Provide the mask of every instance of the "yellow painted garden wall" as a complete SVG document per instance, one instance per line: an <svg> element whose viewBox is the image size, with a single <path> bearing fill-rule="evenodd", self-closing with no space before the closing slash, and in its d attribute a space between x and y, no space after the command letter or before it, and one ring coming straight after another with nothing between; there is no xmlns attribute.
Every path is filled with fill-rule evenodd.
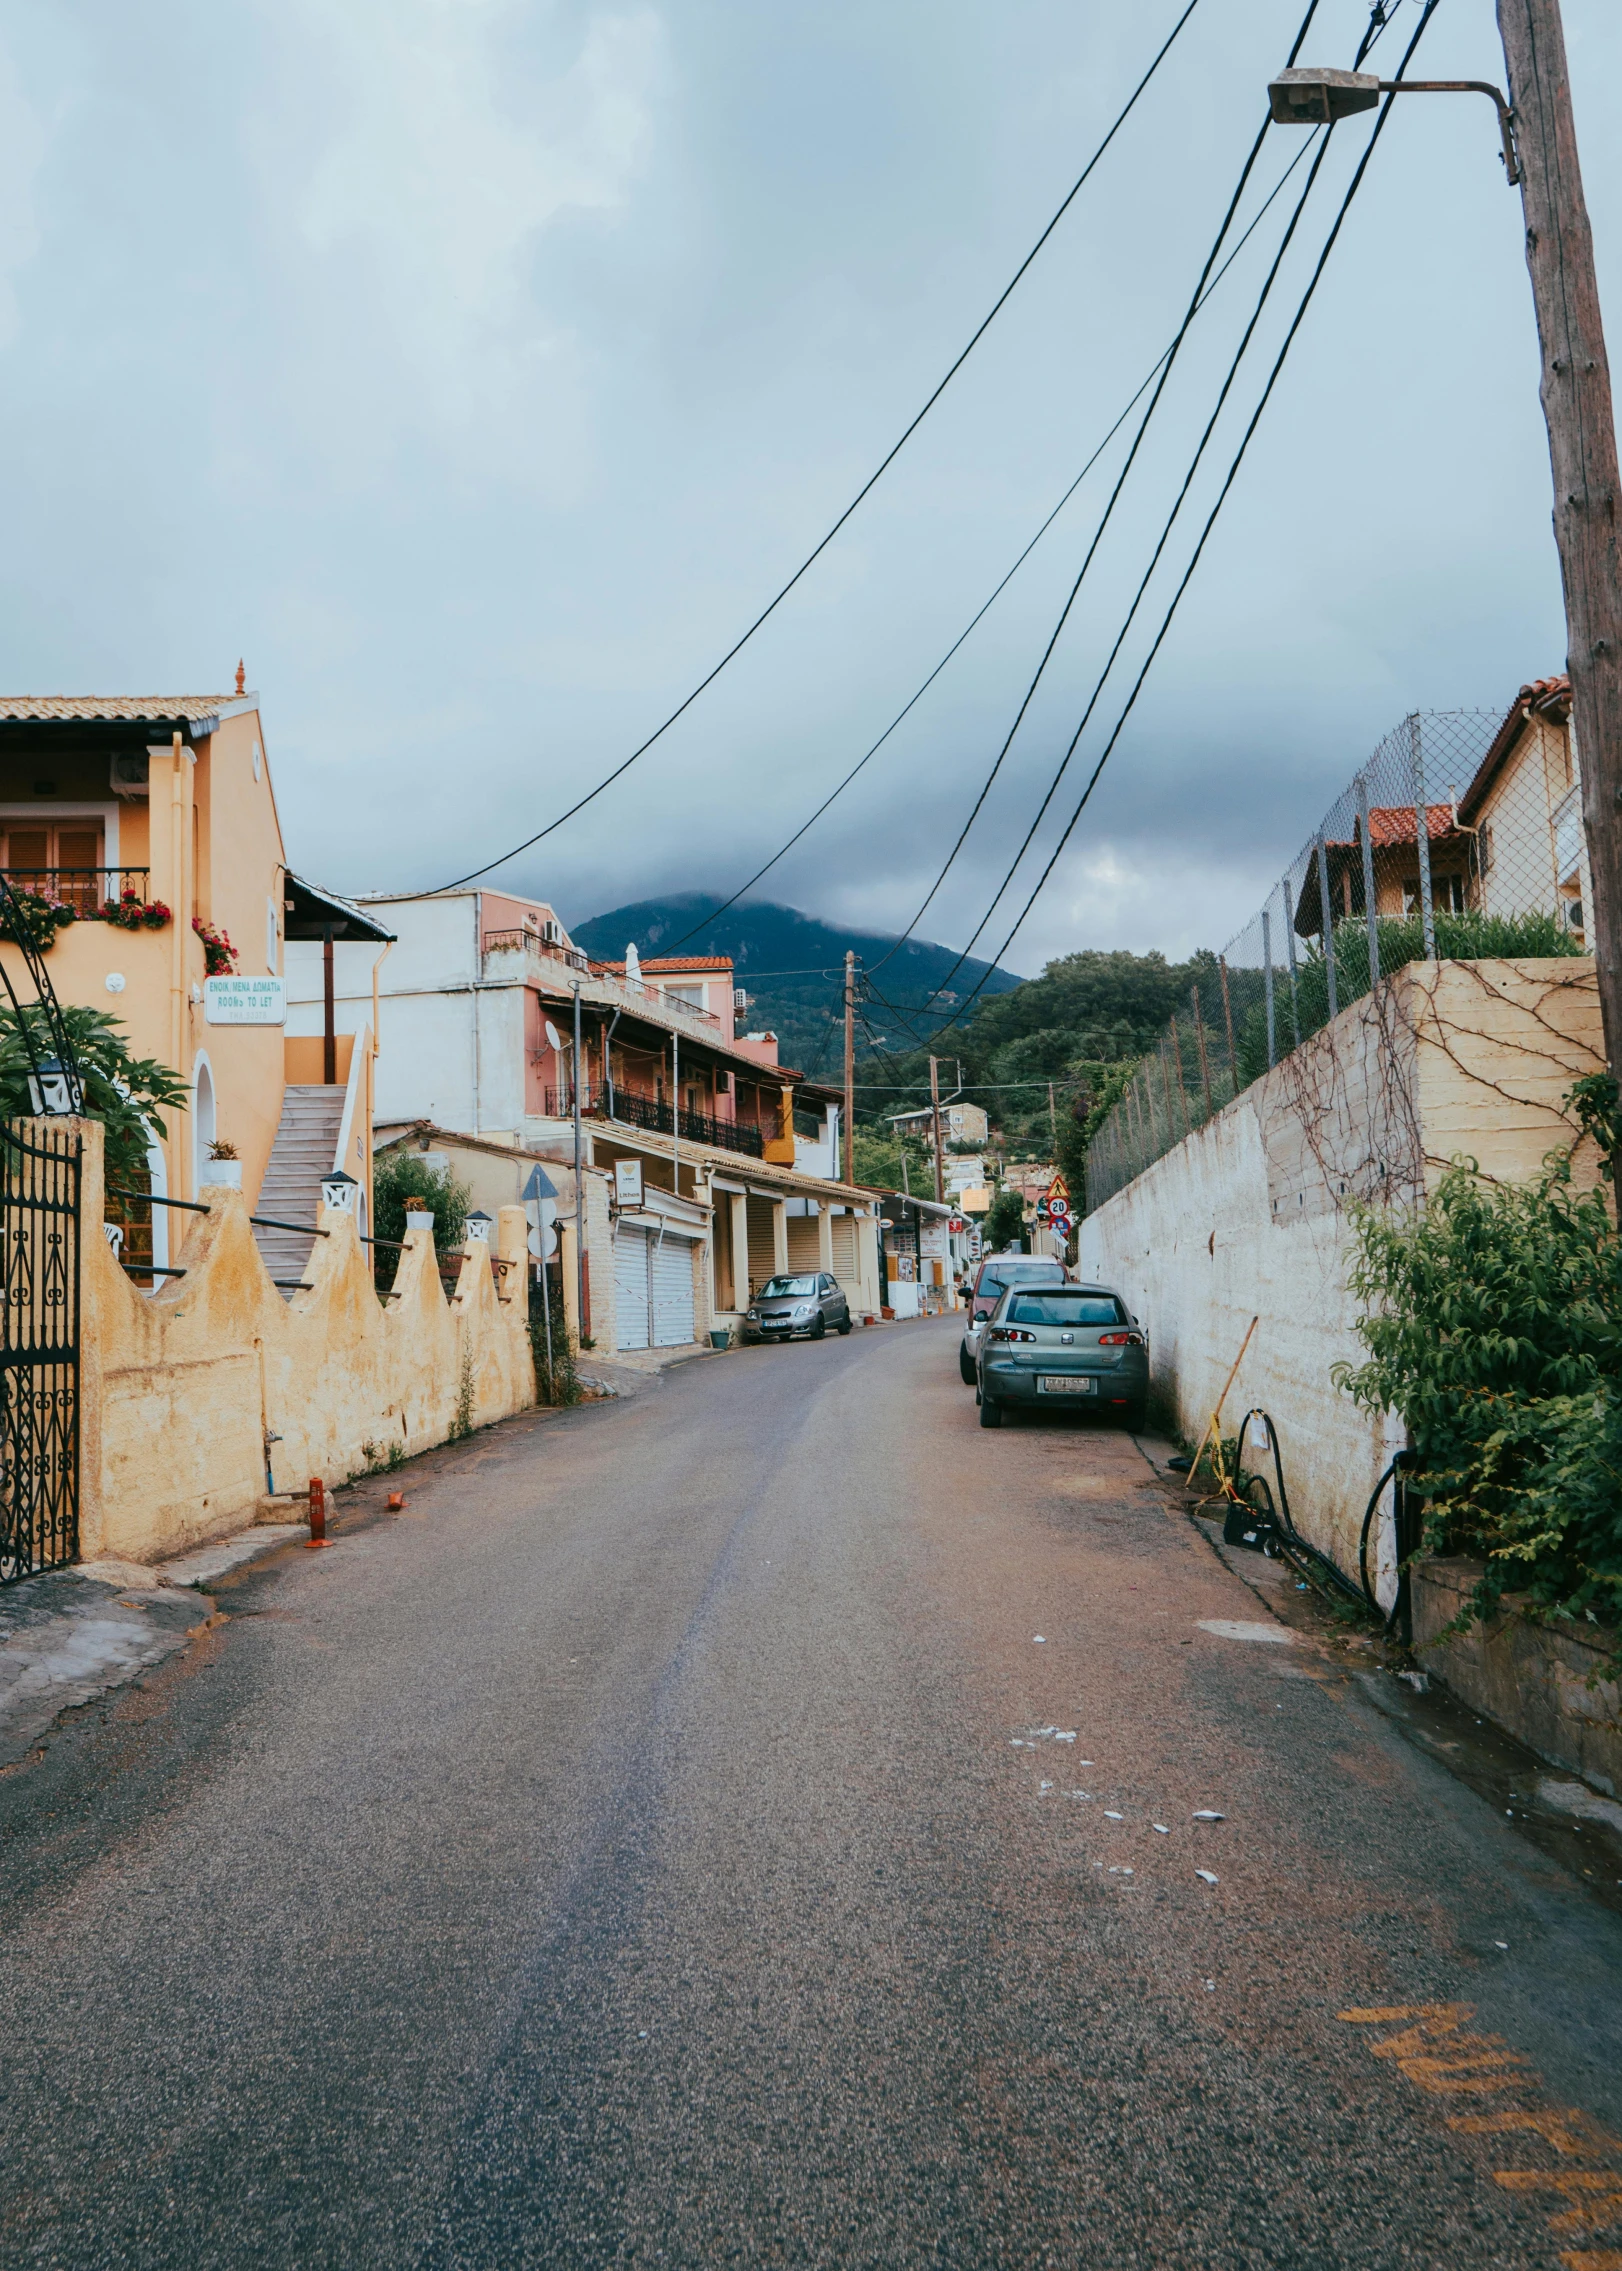
<svg viewBox="0 0 1622 2271"><path fill-rule="evenodd" d="M81 1280L81 1554L150 1561L251 1522L266 1491L265 1436L269 1432L276 1489L302 1489L313 1475L332 1485L386 1458L393 1443L410 1455L533 1404L536 1391L527 1325L525 1222L522 1207L503 1207L491 1247L470 1247L449 1301L441 1288L429 1231L410 1234L388 1302L374 1291L370 1261L350 1214L324 1209L303 1290L286 1300L267 1277L240 1192L208 1191L208 1214L175 1217L192 1225L174 1258L185 1273L151 1295L136 1290L103 1239L102 1130L80 1121L85 1143Z"/></svg>

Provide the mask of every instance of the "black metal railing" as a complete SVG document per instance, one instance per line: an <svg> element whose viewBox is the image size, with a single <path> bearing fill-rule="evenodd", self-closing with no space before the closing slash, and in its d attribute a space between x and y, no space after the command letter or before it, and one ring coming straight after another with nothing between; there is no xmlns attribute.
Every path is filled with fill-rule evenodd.
<svg viewBox="0 0 1622 2271"><path fill-rule="evenodd" d="M79 1481L79 1217L82 1163L82 1139L66 1126L33 1127L0 1122L0 1583L71 1563L78 1555Z"/></svg>
<svg viewBox="0 0 1622 2271"><path fill-rule="evenodd" d="M611 1098L605 1087L581 1087L581 1109L584 1116L613 1119L619 1123L662 1134L678 1134L681 1139L758 1158L764 1157L765 1132L753 1123L728 1121L684 1108L676 1111L667 1101L632 1091L616 1083ZM545 1116L564 1120L572 1117L574 1106L572 1087L545 1090Z"/></svg>
<svg viewBox="0 0 1622 2271"><path fill-rule="evenodd" d="M120 902L127 888L145 904L150 870L146 867L56 868L22 868L9 866L1 870L16 892L31 892L71 907L80 920L98 919L105 902Z"/></svg>

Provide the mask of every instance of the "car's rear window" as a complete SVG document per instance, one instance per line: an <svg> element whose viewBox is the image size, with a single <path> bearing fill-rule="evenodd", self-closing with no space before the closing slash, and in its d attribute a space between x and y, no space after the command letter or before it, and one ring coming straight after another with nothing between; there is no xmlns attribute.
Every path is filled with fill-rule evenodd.
<svg viewBox="0 0 1622 2271"><path fill-rule="evenodd" d="M1013 1260L999 1264L995 1270L984 1269L976 1287L976 1298L994 1298L1010 1286L1035 1280L1053 1280L1062 1278L1062 1265L1051 1259L1034 1258L1022 1261Z"/></svg>
<svg viewBox="0 0 1622 2271"><path fill-rule="evenodd" d="M1008 1315L1010 1323L1092 1327L1111 1325L1127 1322L1126 1315L1119 1302L1108 1296L1055 1290L1051 1292L1017 1293L1009 1304Z"/></svg>

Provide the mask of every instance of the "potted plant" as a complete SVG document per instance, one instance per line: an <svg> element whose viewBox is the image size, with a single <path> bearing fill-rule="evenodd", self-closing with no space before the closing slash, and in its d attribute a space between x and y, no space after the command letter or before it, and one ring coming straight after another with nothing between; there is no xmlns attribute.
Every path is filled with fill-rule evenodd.
<svg viewBox="0 0 1622 2271"><path fill-rule="evenodd" d="M220 1187L238 1190L242 1189L242 1167L235 1145L224 1139L214 1139L209 1146L209 1156L202 1166L199 1179L202 1187Z"/></svg>
<svg viewBox="0 0 1622 2271"><path fill-rule="evenodd" d="M170 907L160 901L143 902L137 889L132 884L126 884L117 900L108 899L101 906L100 919L117 927L132 931L161 928L172 919Z"/></svg>
<svg viewBox="0 0 1622 2271"><path fill-rule="evenodd" d="M0 937L31 946L38 952L47 952L54 943L58 930L75 920L75 909L46 890L12 886L8 908L0 922Z"/></svg>

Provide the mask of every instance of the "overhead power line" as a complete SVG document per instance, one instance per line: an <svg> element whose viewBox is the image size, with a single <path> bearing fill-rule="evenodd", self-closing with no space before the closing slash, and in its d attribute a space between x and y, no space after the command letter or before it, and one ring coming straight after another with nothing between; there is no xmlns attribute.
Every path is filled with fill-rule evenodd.
<svg viewBox="0 0 1622 2271"><path fill-rule="evenodd" d="M1291 323L1199 538L1115 725L1075 807L1019 915L997 952L997 962L1007 953L1047 883L1125 727L1190 584L1314 296L1348 212L1360 188L1389 115L1394 96L1386 96ZM1425 0L1422 14L1394 76L1401 81L1440 0ZM984 987L981 979L937 1031L961 1020ZM993 909L1013 879L1011 867L990 903ZM1372 43L1371 38L1360 51L1359 61Z"/></svg>
<svg viewBox="0 0 1622 2271"><path fill-rule="evenodd" d="M648 752L722 673L772 615L844 527L926 419L1000 313L1113 142L1201 2L1187 0L1171 30L1063 200L989 310L915 416L828 530L737 640L645 740L574 804L524 841L437 890L458 889L534 846L584 809Z"/></svg>
<svg viewBox="0 0 1622 2271"><path fill-rule="evenodd" d="M796 831L728 898L674 943L678 947L700 934L747 895L792 850L832 806L891 737L968 640L1064 510L1174 352L1182 331L1152 366L1079 471L972 618L883 731ZM1296 153L1201 296L1200 307L1209 300L1298 166L1307 158L1320 131L1316 129ZM906 939L929 903L927 898L908 932L904 932L882 959L887 960Z"/></svg>
<svg viewBox="0 0 1622 2271"><path fill-rule="evenodd" d="M1264 115L1244 163L1182 320L1164 359L1154 390L1073 583L1004 740L955 841L924 898L900 936L908 939L942 886L983 809L1044 676L1085 581L1091 569L1166 390L1181 347L1197 315L1214 268L1268 134L1271 117ZM1295 63L1315 16L1319 0L1310 0L1289 52L1288 63Z"/></svg>

